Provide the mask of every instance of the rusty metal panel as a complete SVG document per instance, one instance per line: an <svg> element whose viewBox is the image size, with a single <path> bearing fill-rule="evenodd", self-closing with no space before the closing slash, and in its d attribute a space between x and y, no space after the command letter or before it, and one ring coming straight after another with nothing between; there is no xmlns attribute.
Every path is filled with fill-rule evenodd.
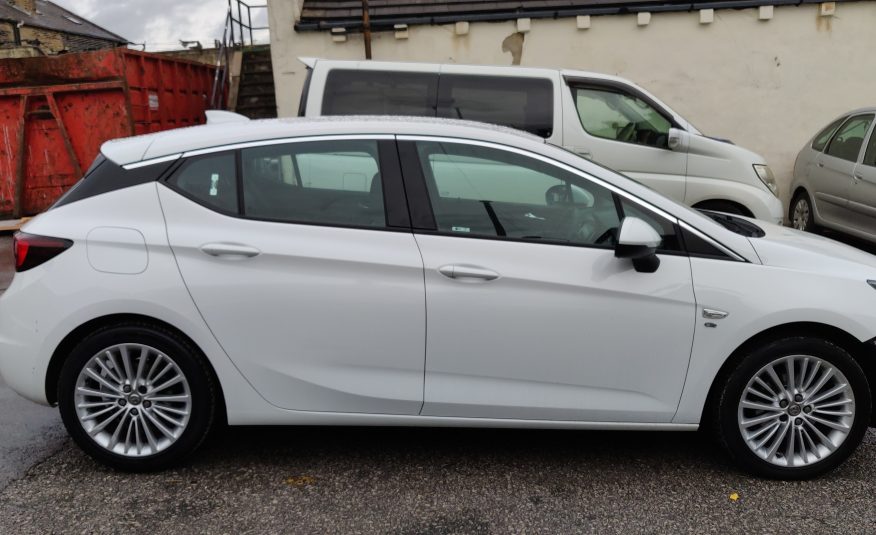
<svg viewBox="0 0 876 535"><path fill-rule="evenodd" d="M124 49L116 49L52 57L0 61L0 215L17 217L34 214L46 209L68 188L75 183L96 156L102 143L110 139L203 123L214 76L214 68L203 64Z"/></svg>

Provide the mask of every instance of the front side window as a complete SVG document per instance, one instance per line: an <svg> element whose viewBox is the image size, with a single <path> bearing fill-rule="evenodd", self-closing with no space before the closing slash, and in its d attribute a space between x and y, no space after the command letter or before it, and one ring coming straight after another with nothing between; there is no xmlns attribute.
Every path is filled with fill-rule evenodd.
<svg viewBox="0 0 876 535"><path fill-rule="evenodd" d="M167 182L192 198L209 207L227 212L238 212L237 177L235 156L233 152L228 152L192 158L185 162Z"/></svg>
<svg viewBox="0 0 876 535"><path fill-rule="evenodd" d="M384 204L379 166L377 142L372 140L333 140L278 144L241 150L245 216L280 221L348 226L385 227Z"/></svg>
<svg viewBox="0 0 876 535"><path fill-rule="evenodd" d="M439 232L468 237L494 237L539 242L566 243L610 248L615 245L620 221L627 216L642 217L664 236L663 250L680 250L675 233L675 225L643 207L620 198L610 190L574 174L536 159L500 149L456 143L432 142L417 142L417 149Z"/></svg>
<svg viewBox="0 0 876 535"><path fill-rule="evenodd" d="M523 130L544 138L550 137L553 132L553 83L550 79L539 78L442 74L439 80L437 115L440 117L469 120L501 125Z"/></svg>
<svg viewBox="0 0 876 535"><path fill-rule="evenodd" d="M376 71L360 70L331 70L327 77L322 108L322 115L376 115L435 116L435 104L438 79L438 75L430 73Z"/></svg>
<svg viewBox="0 0 876 535"><path fill-rule="evenodd" d="M587 87L573 87L572 89L579 118L582 126L586 132L593 136L611 140L663 148L668 148L668 134L672 123L648 103L637 97L616 90Z"/></svg>
<svg viewBox="0 0 876 535"><path fill-rule="evenodd" d="M830 142L825 152L826 154L852 162L856 162L865 137L874 118L873 114L854 116L847 120L838 130Z"/></svg>
<svg viewBox="0 0 876 535"><path fill-rule="evenodd" d="M843 117L830 124L817 134L812 143L812 148L817 151L822 151L825 147L833 134L845 120L847 118Z"/></svg>

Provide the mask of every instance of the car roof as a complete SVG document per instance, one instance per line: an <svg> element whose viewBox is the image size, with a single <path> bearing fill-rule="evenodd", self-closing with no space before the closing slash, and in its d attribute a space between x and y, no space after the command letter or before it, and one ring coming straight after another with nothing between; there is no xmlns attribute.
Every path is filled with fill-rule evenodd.
<svg viewBox="0 0 876 535"><path fill-rule="evenodd" d="M105 142L101 148L102 155L119 165L128 165L144 161L174 156L189 152L231 145L298 137L344 135L415 135L453 137L489 141L512 145L535 142L544 144L544 139L522 131L500 126L463 120L421 117L367 116L329 116L309 118L289 118L217 123L170 130Z"/></svg>

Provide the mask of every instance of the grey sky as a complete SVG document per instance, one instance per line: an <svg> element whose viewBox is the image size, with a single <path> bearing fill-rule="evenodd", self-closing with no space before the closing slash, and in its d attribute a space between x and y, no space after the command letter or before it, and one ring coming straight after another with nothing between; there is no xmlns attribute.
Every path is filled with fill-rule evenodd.
<svg viewBox="0 0 876 535"><path fill-rule="evenodd" d="M227 0L52 0L57 4L135 43L147 43L147 50L164 50L181 48L179 40L200 40L205 47L212 46L214 39L221 39L228 4ZM266 9L252 9L254 26L266 25ZM256 42L267 42L267 31L256 36ZM263 0L250 0L251 5L265 4Z"/></svg>

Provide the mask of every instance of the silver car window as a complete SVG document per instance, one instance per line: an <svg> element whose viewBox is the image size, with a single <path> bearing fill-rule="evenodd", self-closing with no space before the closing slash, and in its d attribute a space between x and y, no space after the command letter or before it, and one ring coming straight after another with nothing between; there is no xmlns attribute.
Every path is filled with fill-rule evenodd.
<svg viewBox="0 0 876 535"><path fill-rule="evenodd" d="M846 119L845 115L831 123L816 135L811 145L814 150L819 151L823 151L828 142L833 134Z"/></svg>
<svg viewBox="0 0 876 535"><path fill-rule="evenodd" d="M867 147L863 161L864 165L872 166L876 167L876 132L872 132L870 136L869 142Z"/></svg>
<svg viewBox="0 0 876 535"><path fill-rule="evenodd" d="M831 140L825 152L827 154L835 157L854 162L857 160L866 135L874 118L874 114L867 114L854 116L844 123Z"/></svg>

